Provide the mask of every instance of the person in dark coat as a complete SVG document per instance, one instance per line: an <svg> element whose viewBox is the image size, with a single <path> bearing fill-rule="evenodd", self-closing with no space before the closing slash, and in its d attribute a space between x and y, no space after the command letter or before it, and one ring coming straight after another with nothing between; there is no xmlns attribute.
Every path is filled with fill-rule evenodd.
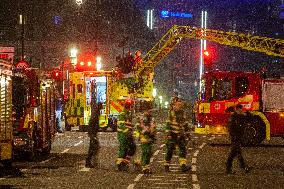
<svg viewBox="0 0 284 189"><path fill-rule="evenodd" d="M95 105L94 109L92 111L91 116L88 127L88 135L90 139L90 141L88 153L86 160L86 164L85 167L90 168L94 168L97 164L97 155L100 147L99 145L99 141L97 137L97 133L99 130L99 121L100 111L103 107L102 103L100 101L99 103ZM95 158L94 163L92 162L93 158Z"/></svg>
<svg viewBox="0 0 284 189"><path fill-rule="evenodd" d="M227 111L232 113L228 123L228 127L229 133L231 140L231 150L228 157L226 164L226 173L228 174L232 174L232 164L235 157L237 157L239 161L240 165L240 167L244 169L246 173L250 172L251 168L247 166L243 157L241 149L241 141L243 134L243 128L245 125L246 119L247 119L246 115L242 110L243 106L239 104L237 104L235 112L233 107L228 108Z"/></svg>

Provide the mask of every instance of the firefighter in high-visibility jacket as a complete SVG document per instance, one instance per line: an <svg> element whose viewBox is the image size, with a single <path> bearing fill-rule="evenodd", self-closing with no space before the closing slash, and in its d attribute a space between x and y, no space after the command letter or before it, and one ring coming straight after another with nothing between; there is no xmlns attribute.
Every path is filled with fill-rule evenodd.
<svg viewBox="0 0 284 189"><path fill-rule="evenodd" d="M133 116L132 107L133 101L131 100L126 100L123 112L119 115L118 119L118 123L117 134L119 145L118 153L118 157L116 161L116 165L117 165L119 171L125 171L128 169L128 165L130 162L130 158L135 154L136 150L136 146L133 135L133 127L132 120Z"/></svg>
<svg viewBox="0 0 284 189"><path fill-rule="evenodd" d="M165 168L165 171L170 171L169 167L172 156L177 145L179 149L179 161L180 167L182 172L185 172L189 170L188 166L187 165L186 154L187 154L186 150L186 146L187 144L186 140L189 136L189 131L188 124L186 121L184 109L184 104L179 98L174 101L173 101L170 108L167 121L165 130L166 140L166 152L164 164Z"/></svg>
<svg viewBox="0 0 284 189"><path fill-rule="evenodd" d="M138 134L139 139L141 148L141 152L142 152L141 156L141 160L142 172L145 174L151 174L152 172L150 169L150 159L152 155L152 151L153 145L155 141L156 133L156 126L154 118L152 117L151 110L147 110L141 118L140 116L140 121L136 129L136 131Z"/></svg>

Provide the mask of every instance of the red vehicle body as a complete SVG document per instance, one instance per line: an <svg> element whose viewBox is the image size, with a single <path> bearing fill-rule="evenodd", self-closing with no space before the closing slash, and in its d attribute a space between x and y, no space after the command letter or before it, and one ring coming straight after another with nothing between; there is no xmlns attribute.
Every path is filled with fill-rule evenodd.
<svg viewBox="0 0 284 189"><path fill-rule="evenodd" d="M227 108L239 104L243 105L243 110L249 112L249 118L246 126L244 129L244 143L249 144L257 144L263 141L265 138L269 140L271 136L284 136L284 79L271 78L267 79L262 78L260 74L256 73L244 72L220 71L212 71L204 74L202 78L201 92L198 100L196 104L196 115L197 125L195 129L195 133L218 134L226 134L227 130L226 125L228 121L230 114L225 112Z"/></svg>
<svg viewBox="0 0 284 189"><path fill-rule="evenodd" d="M13 148L14 154L25 154L30 160L38 156L36 155L50 154L51 146L55 133L56 120L55 115L55 103L54 88L52 80L45 78L35 69L26 69L20 73L16 73L12 80L12 85L13 119L14 137Z"/></svg>

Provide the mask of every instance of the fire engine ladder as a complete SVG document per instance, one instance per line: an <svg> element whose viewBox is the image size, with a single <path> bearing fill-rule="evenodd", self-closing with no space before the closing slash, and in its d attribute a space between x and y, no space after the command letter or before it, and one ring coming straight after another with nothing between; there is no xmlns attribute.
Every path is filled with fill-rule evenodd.
<svg viewBox="0 0 284 189"><path fill-rule="evenodd" d="M231 32L223 32L225 31L198 28L190 26L182 26L174 25L146 55L143 59L143 66L139 67L136 73L136 76L140 76L147 75L153 71L155 66L164 58L168 55L175 46L184 38L202 39L230 46L233 46L252 51L262 52L270 55L275 56L284 57L284 40L270 38L250 35L251 34L246 34Z"/></svg>

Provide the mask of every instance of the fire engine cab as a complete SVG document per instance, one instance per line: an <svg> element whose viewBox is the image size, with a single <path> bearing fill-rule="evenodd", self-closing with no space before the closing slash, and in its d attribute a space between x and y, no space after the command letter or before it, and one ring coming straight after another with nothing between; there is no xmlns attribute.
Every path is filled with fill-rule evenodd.
<svg viewBox="0 0 284 189"><path fill-rule="evenodd" d="M226 134L227 130L226 125L228 121L230 114L226 113L226 109L237 104L243 105L243 110L249 112L249 118L246 127L244 127L244 136L243 143L249 145L255 145L261 143L265 138L269 140L271 136L280 136L284 137L284 79L278 78L268 78L264 79L259 73L224 71L213 71L204 73L202 80L201 92L197 104L196 114L197 122L196 133L213 134Z"/></svg>

